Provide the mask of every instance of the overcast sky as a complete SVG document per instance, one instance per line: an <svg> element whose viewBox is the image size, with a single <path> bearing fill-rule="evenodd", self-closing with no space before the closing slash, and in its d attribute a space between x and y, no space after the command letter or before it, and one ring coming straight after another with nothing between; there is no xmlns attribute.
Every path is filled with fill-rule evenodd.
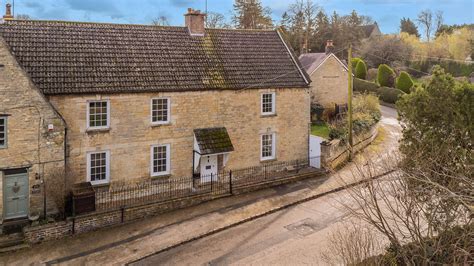
<svg viewBox="0 0 474 266"><path fill-rule="evenodd" d="M64 20L98 22L127 23L136 24L149 24L153 18L163 15L169 18L171 25L183 25L184 21L183 15L188 7L205 10L205 0L7 0L7 2L15 2L15 14L27 14L35 19L56 20ZM446 24L452 24L473 23L474 5L474 0L341 0L320 0L315 2L328 13L335 11L341 14L348 14L354 9L360 14L367 15L376 20L384 33L393 33L398 31L400 17L408 17L414 19L419 11L424 9L443 10ZM271 8L273 12L274 21L279 21L282 14L294 0L262 0L263 4ZM208 10L221 13L230 18L233 4L233 0L208 0ZM3 7L6 2L0 0Z"/></svg>

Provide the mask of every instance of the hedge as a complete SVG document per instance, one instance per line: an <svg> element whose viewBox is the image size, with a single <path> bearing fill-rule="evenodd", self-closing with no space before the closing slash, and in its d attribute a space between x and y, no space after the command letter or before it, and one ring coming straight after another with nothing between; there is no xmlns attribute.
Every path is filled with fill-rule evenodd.
<svg viewBox="0 0 474 266"><path fill-rule="evenodd" d="M387 103L396 103L396 101L402 96L406 94L402 91L398 89L386 87L380 87L379 90L379 98L383 101Z"/></svg>
<svg viewBox="0 0 474 266"><path fill-rule="evenodd" d="M377 94L379 93L378 88L379 90L379 86L376 83L360 79L356 78L354 78L353 81L353 87L354 91L361 92L371 92Z"/></svg>
<svg viewBox="0 0 474 266"><path fill-rule="evenodd" d="M362 60L360 60L357 64L355 70L355 77L359 78L360 79L364 79L365 81L367 74L367 67L364 61Z"/></svg>
<svg viewBox="0 0 474 266"><path fill-rule="evenodd" d="M362 59L361 58L353 57L355 58L351 58L351 64L353 69L355 69L357 65L361 60L362 62Z"/></svg>
<svg viewBox="0 0 474 266"><path fill-rule="evenodd" d="M377 81L380 86L391 87L395 86L394 85L395 79L395 73L392 68L385 64L380 64L378 70Z"/></svg>
<svg viewBox="0 0 474 266"><path fill-rule="evenodd" d="M380 99L385 102L390 103L395 103L398 99L400 97L405 94L404 92L398 89L387 87L379 87L376 83L355 78L354 79L353 88L355 92L359 92L364 93L368 92L370 93L374 93L379 96Z"/></svg>
<svg viewBox="0 0 474 266"><path fill-rule="evenodd" d="M426 74L423 73L430 73L433 66L435 65L439 65L444 68L446 72L451 74L455 77L465 76L467 77L474 72L474 64L469 64L453 61L426 60L427 61L414 61L410 63L409 67L416 70L409 69L411 76L420 77Z"/></svg>
<svg viewBox="0 0 474 266"><path fill-rule="evenodd" d="M410 76L407 72L403 71L402 71L396 81L396 88L406 93L410 93L411 90L414 85L414 83Z"/></svg>

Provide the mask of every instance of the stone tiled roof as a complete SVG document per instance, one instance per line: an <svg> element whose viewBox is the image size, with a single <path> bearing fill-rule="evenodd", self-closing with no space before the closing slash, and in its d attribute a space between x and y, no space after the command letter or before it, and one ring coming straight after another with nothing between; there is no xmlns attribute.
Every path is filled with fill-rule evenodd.
<svg viewBox="0 0 474 266"><path fill-rule="evenodd" d="M231 140L225 127L220 127L218 128L214 128L194 129L194 134L198 145L200 150L200 154L203 155L221 153L230 152L234 150Z"/></svg>
<svg viewBox="0 0 474 266"><path fill-rule="evenodd" d="M378 27L378 25L376 24L367 24L369 25L365 25L359 26L363 33L363 35L365 38L369 38L376 27Z"/></svg>
<svg viewBox="0 0 474 266"><path fill-rule="evenodd" d="M49 21L18 21L12 20L0 25L0 34L4 39L20 64L27 72L35 84L46 94L106 93L127 92L180 91L193 90L263 88L271 87L280 88L307 87L309 79L299 65L298 61L288 50L277 31L263 31L207 29L205 37L190 36L186 27L170 27Z"/></svg>
<svg viewBox="0 0 474 266"><path fill-rule="evenodd" d="M305 54L301 54L299 58L299 60L302 66L306 71L309 75L310 74L326 59L327 55L326 53L307 53Z"/></svg>
<svg viewBox="0 0 474 266"><path fill-rule="evenodd" d="M343 67L347 69L347 66L345 62L339 60L334 54L330 53L331 54L321 53L307 53L305 54L301 54L299 58L299 60L303 68L304 68L308 75L310 75L325 61L328 56L334 56L340 63Z"/></svg>

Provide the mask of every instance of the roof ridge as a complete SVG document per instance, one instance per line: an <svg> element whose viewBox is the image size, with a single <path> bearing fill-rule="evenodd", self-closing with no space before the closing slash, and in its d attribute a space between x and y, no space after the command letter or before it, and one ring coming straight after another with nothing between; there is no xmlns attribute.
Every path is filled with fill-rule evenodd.
<svg viewBox="0 0 474 266"><path fill-rule="evenodd" d="M31 20L17 19L12 20L8 20L3 23L6 24L13 24L17 22L28 23L34 24L35 23L56 23L73 24L100 25L123 26L121 27L132 26L142 27L159 28L186 28L186 26L175 26L177 25L169 26L158 25L144 24L118 23L106 22L97 22L79 21L57 20L45 20L37 19ZM247 29L225 28L204 28L207 30L224 30L229 31L260 32L274 32L278 29Z"/></svg>
<svg viewBox="0 0 474 266"><path fill-rule="evenodd" d="M79 21L57 20L37 20L39 19L31 20L23 20L16 19L12 20L8 20L3 23L6 24L13 24L16 22L20 22L31 23L31 24L39 22L40 23L58 23L73 24L77 24L98 25L105 25L124 26L138 26L151 27L172 28L185 28L185 26L164 26L160 25L142 24L119 23L103 22L93 22Z"/></svg>

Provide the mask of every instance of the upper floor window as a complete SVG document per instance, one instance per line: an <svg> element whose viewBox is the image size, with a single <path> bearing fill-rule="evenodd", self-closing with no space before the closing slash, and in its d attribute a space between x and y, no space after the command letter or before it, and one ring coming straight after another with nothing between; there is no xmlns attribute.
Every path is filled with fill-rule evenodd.
<svg viewBox="0 0 474 266"><path fill-rule="evenodd" d="M7 146L7 117L0 117L0 148L6 148Z"/></svg>
<svg viewBox="0 0 474 266"><path fill-rule="evenodd" d="M261 160L268 160L275 159L275 133L270 133L268 134L262 134L261 137Z"/></svg>
<svg viewBox="0 0 474 266"><path fill-rule="evenodd" d="M151 123L154 124L165 124L170 123L170 99L168 98L156 98L151 100Z"/></svg>
<svg viewBox="0 0 474 266"><path fill-rule="evenodd" d="M94 185L101 184L105 184L109 182L110 178L110 151L100 151L98 152L91 152L87 153L87 181L91 182Z"/></svg>
<svg viewBox="0 0 474 266"><path fill-rule="evenodd" d="M261 97L261 111L262 115L271 115L275 114L275 94L274 92L272 93L263 93Z"/></svg>
<svg viewBox="0 0 474 266"><path fill-rule="evenodd" d="M97 101L89 101L87 109L87 125L88 129L106 129L110 127L110 102L106 100L99 100Z"/></svg>
<svg viewBox="0 0 474 266"><path fill-rule="evenodd" d="M153 145L151 148L151 175L154 176L166 175L170 174L170 146L169 144L165 144L163 145Z"/></svg>

